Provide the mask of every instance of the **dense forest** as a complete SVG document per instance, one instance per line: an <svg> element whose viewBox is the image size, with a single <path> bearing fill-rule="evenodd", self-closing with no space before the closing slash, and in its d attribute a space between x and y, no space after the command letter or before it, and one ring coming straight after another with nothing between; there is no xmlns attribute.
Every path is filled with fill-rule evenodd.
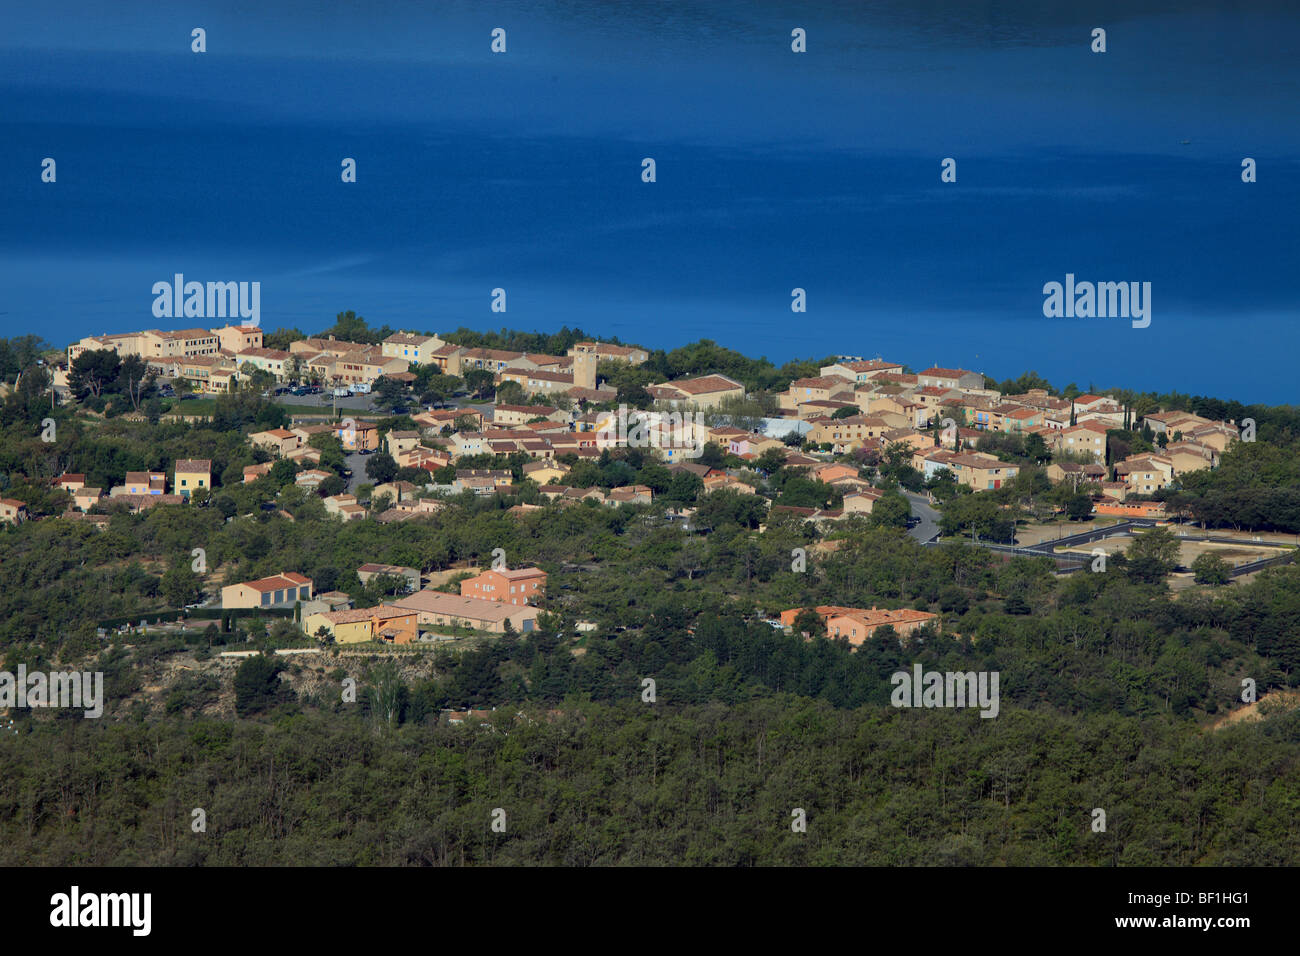
<svg viewBox="0 0 1300 956"><path fill-rule="evenodd" d="M551 716L525 711L486 730L477 725L377 729L371 721L328 714L287 714L265 721L56 721L7 740L0 750L0 864L125 865L592 865L1151 865L1174 864L1285 865L1300 859L1300 835L1293 825L1300 802L1300 713L1207 735L1173 718L1140 719L1099 712L1081 717L1012 710L989 722L969 713L862 708L848 711L790 694L736 704L574 704ZM1106 832L1090 828L1095 808L1106 811ZM796 808L806 811L806 833L790 826ZM193 810L206 814L206 832L192 832ZM490 828L495 810L504 811L504 833Z"/></svg>

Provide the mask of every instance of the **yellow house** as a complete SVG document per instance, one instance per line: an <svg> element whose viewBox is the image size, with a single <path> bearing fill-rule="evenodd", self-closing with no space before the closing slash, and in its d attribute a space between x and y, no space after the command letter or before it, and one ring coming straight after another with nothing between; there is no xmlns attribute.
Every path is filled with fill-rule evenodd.
<svg viewBox="0 0 1300 956"><path fill-rule="evenodd" d="M295 572L284 573L252 581L236 583L222 587L222 609L292 606L298 600L306 601L312 598L313 583L311 579Z"/></svg>
<svg viewBox="0 0 1300 956"><path fill-rule="evenodd" d="M256 447L260 447L281 456L286 455L298 449L302 443L301 437L295 433L285 429L279 428L249 434L250 443Z"/></svg>
<svg viewBox="0 0 1300 956"><path fill-rule="evenodd" d="M81 511L85 512L98 503L103 496L102 488L87 488L83 487L76 490L73 494L74 505Z"/></svg>
<svg viewBox="0 0 1300 956"><path fill-rule="evenodd" d="M158 472L127 472L124 481L125 494L132 495L160 495L165 493L165 474Z"/></svg>
<svg viewBox="0 0 1300 956"><path fill-rule="evenodd" d="M314 637L322 627L339 644L381 641L386 643L405 644L414 642L418 637L417 614L415 610L384 605L369 608L315 613L308 615L303 622L303 628L306 634Z"/></svg>
<svg viewBox="0 0 1300 956"><path fill-rule="evenodd" d="M530 479L539 485L545 485L562 478L567 474L569 469L565 466L550 460L540 460L525 465L523 469L526 478Z"/></svg>
<svg viewBox="0 0 1300 956"><path fill-rule="evenodd" d="M202 489L211 489L211 460L177 460L175 464L175 471L173 483L174 492L187 499L194 491Z"/></svg>

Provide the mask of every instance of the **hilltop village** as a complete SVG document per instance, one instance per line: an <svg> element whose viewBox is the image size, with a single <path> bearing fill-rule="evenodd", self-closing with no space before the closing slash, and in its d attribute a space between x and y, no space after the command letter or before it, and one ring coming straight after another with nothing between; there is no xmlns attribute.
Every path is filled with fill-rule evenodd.
<svg viewBox="0 0 1300 956"><path fill-rule="evenodd" d="M1030 387L1014 392L968 369L932 367L916 371L886 359L842 356L797 368L776 388L754 389L723 371L657 378L648 349L583 339L556 354L457 344L450 335L398 331L367 341L274 332L285 348L271 347L257 325L86 336L50 367L51 402L92 420L122 376L131 408L119 417L144 427L213 427L220 401L251 401L276 420L275 428L240 422L222 460L178 456L141 470L68 470L49 476L40 509L15 494L0 498L1 521L69 520L107 529L113 513L217 504L229 522L241 516L231 485L257 490L258 508L298 521L285 490L318 502L321 520L389 525L435 516L462 495L493 498L518 519L555 505L645 509L689 532L703 502L720 493L740 501L756 534L777 518L803 523L821 538L844 523L898 527L926 546L953 535L1015 550L1018 520L1059 521L1157 524L1189 513L1177 494L1186 476L1213 469L1241 435L1241 425L1182 410L1132 406L1113 395ZM366 586L377 575L392 585L385 600L365 605L339 587L322 586L298 567L239 582L202 573L194 582L194 606L234 611L290 609L302 634L325 642L413 644L457 633L530 633L546 603L547 572L540 567L468 564L448 585L444 569L359 560L352 580ZM884 626L899 637L942 623L930 610L819 604L771 609L771 624L789 629L803 610L830 635L857 647ZM1078 564L1039 545L1066 572ZM626 480L605 480L613 460Z"/></svg>

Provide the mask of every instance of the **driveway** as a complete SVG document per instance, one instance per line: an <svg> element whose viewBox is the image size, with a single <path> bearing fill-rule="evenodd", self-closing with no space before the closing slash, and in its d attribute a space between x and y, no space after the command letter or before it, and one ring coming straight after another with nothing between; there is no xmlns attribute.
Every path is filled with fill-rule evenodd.
<svg viewBox="0 0 1300 956"><path fill-rule="evenodd" d="M351 477L347 479L348 485L347 489L348 493L355 494L357 487L362 483L367 483L371 481L365 471L366 462L373 456L356 452L345 455L346 466L352 471Z"/></svg>
<svg viewBox="0 0 1300 956"><path fill-rule="evenodd" d="M920 520L915 526L909 529L909 535L922 544L928 543L938 537L940 532L939 523L940 516L938 511L931 506L926 495L910 492L904 489L900 489L911 505L912 514Z"/></svg>

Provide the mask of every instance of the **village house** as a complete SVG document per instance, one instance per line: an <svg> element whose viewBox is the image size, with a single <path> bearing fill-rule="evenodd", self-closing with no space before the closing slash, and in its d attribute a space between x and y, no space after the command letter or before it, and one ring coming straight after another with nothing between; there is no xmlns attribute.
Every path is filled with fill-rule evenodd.
<svg viewBox="0 0 1300 956"><path fill-rule="evenodd" d="M702 480L703 486L701 494L709 494L722 490L728 490L743 494L757 494L757 488L753 485L727 473L714 470L708 473Z"/></svg>
<svg viewBox="0 0 1300 956"><path fill-rule="evenodd" d="M495 375L523 358L523 352L481 348L461 349L454 357L455 367L447 369L451 374L463 377L467 370L489 370Z"/></svg>
<svg viewBox="0 0 1300 956"><path fill-rule="evenodd" d="M383 441L386 451L395 458L405 454L420 445L421 435L419 431L409 430L392 430L385 434Z"/></svg>
<svg viewBox="0 0 1300 956"><path fill-rule="evenodd" d="M892 445L901 445L913 452L935 447L935 439L931 434L910 429L897 429L888 431L881 435L879 440L883 451ZM964 443L959 429L959 434L957 444L965 444L973 447L979 433L969 432Z"/></svg>
<svg viewBox="0 0 1300 956"><path fill-rule="evenodd" d="M862 383L890 373L901 373L904 366L897 363L887 362L880 359L868 360L846 360L842 359L834 364L820 368L819 376L837 376L855 383Z"/></svg>
<svg viewBox="0 0 1300 956"><path fill-rule="evenodd" d="M1030 407L1009 407L1005 404L997 409L1001 415L1001 431L1014 434L1023 433L1043 424L1043 414L1041 410Z"/></svg>
<svg viewBox="0 0 1300 956"><path fill-rule="evenodd" d="M871 514L874 503L883 497L883 492L872 488L860 488L855 490L843 493L843 499L842 510L847 514Z"/></svg>
<svg viewBox="0 0 1300 956"><path fill-rule="evenodd" d="M265 449L278 457L282 457L297 449L302 443L300 437L287 429L279 428L249 434L249 441L253 446Z"/></svg>
<svg viewBox="0 0 1300 956"><path fill-rule="evenodd" d="M917 378L917 384L921 387L936 387L959 390L984 389L984 376L979 373L961 369L950 369L938 367L932 367L919 372Z"/></svg>
<svg viewBox="0 0 1300 956"><path fill-rule="evenodd" d="M269 474L272 466L269 462L243 467L243 483L247 484L255 481L260 478Z"/></svg>
<svg viewBox="0 0 1300 956"><path fill-rule="evenodd" d="M1116 477L1124 481L1130 494L1149 495L1169 485L1172 480L1172 463L1168 458L1152 455L1136 455L1128 458L1116 464L1115 469Z"/></svg>
<svg viewBox="0 0 1300 956"><path fill-rule="evenodd" d="M172 331L153 329L137 332L85 337L68 348L68 366L87 350L110 350L122 357L134 356L145 360L147 364L157 367L161 360L209 355L215 355L221 347L223 330L191 328Z"/></svg>
<svg viewBox="0 0 1300 956"><path fill-rule="evenodd" d="M812 427L806 437L811 441L818 444L831 444L836 452L843 452L859 446L866 440L878 438L893 427L890 423L881 416L855 415L840 419L817 419L810 422Z"/></svg>
<svg viewBox="0 0 1300 956"><path fill-rule="evenodd" d="M219 350L237 354L244 349L263 348L263 331L260 326L244 325L238 325L209 330L217 337Z"/></svg>
<svg viewBox="0 0 1300 956"><path fill-rule="evenodd" d="M379 433L377 424L369 422L350 420L345 420L333 426L333 433L341 442L345 451L352 452L373 452L379 448Z"/></svg>
<svg viewBox="0 0 1300 956"><path fill-rule="evenodd" d="M1056 452L1085 452L1091 454L1095 463L1105 465L1107 442L1107 427L1092 421L1063 429L1054 436L1050 447Z"/></svg>
<svg viewBox="0 0 1300 956"><path fill-rule="evenodd" d="M11 498L0 498L0 523L17 524L27 520L28 514L26 503L20 500Z"/></svg>
<svg viewBox="0 0 1300 956"><path fill-rule="evenodd" d="M1142 425L1150 428L1155 436L1166 435L1172 438L1175 432L1187 432L1202 425L1211 424L1209 420L1185 411L1153 412L1142 417Z"/></svg>
<svg viewBox="0 0 1300 956"><path fill-rule="evenodd" d="M929 479L942 470L949 470L957 482L966 485L976 491L996 489L1017 476L1020 468L1016 465L1004 462L993 456L977 452L962 453L936 448L917 451L913 453L912 465Z"/></svg>
<svg viewBox="0 0 1300 956"><path fill-rule="evenodd" d="M633 365L641 365L649 359L649 353L643 349L600 342L583 341L578 343L567 352L570 357L585 352L595 355L599 361L623 362Z"/></svg>
<svg viewBox="0 0 1300 956"><path fill-rule="evenodd" d="M418 639L418 615L415 611L390 605L382 605L374 607L314 613L303 617L303 632L310 636L317 636L321 629L338 644L364 643L373 641L391 644L410 644Z"/></svg>
<svg viewBox="0 0 1300 956"><path fill-rule="evenodd" d="M521 425L539 418L545 419L555 422L566 422L569 413L553 406L541 405L523 405L499 404L494 407L492 420L494 425L513 426Z"/></svg>
<svg viewBox="0 0 1300 956"><path fill-rule="evenodd" d="M745 458L757 458L770 449L785 447L783 441L760 434L751 432L729 440L726 447L729 453Z"/></svg>
<svg viewBox="0 0 1300 956"><path fill-rule="evenodd" d="M810 476L829 485L838 479L848 477L857 477L859 472L858 467L838 462L828 462L813 467L810 471Z"/></svg>
<svg viewBox="0 0 1300 956"><path fill-rule="evenodd" d="M276 575L252 581L242 582L224 586L221 591L222 609L260 608L291 606L299 600L309 600L312 596L312 579L295 572L283 572Z"/></svg>
<svg viewBox="0 0 1300 956"><path fill-rule="evenodd" d="M415 568L378 563L364 563L357 570L357 575L363 584L367 584L373 579L379 577L389 577L402 579L407 592L413 592L420 589L422 577L420 571Z"/></svg>
<svg viewBox="0 0 1300 956"><path fill-rule="evenodd" d="M336 357L364 352L373 347L363 343L356 343L337 339L332 335L326 338L308 338L291 342L288 350L293 354L324 354Z"/></svg>
<svg viewBox="0 0 1300 956"><path fill-rule="evenodd" d="M323 481L336 476L334 472L321 469L308 469L296 475L294 480L296 485L310 491L315 491Z"/></svg>
<svg viewBox="0 0 1300 956"><path fill-rule="evenodd" d="M193 493L202 489L211 490L211 461L206 459L199 460L184 459L175 461L173 480L173 491L188 500Z"/></svg>
<svg viewBox="0 0 1300 956"><path fill-rule="evenodd" d="M454 491L459 492L470 490L480 494L490 494L500 487L510 485L512 481L512 475L510 471L497 469L458 469L452 486Z"/></svg>
<svg viewBox="0 0 1300 956"><path fill-rule="evenodd" d="M354 506L358 504L356 496L349 493L341 493L322 498L322 502L327 514L338 517L347 517L342 509L348 506Z"/></svg>
<svg viewBox="0 0 1300 956"><path fill-rule="evenodd" d="M516 366L510 366L499 373L500 382L514 382L520 385L525 395L541 394L545 395L566 393L575 386L574 375L570 372L551 371L544 369L529 369Z"/></svg>
<svg viewBox="0 0 1300 956"><path fill-rule="evenodd" d="M163 495L166 490L166 475L162 472L127 472L125 477L123 486L116 487L111 490L113 494L134 495Z"/></svg>
<svg viewBox="0 0 1300 956"><path fill-rule="evenodd" d="M836 606L819 606L812 610L821 618L827 629L827 636L832 639L843 639L855 648L875 634L878 629L887 625L892 627L900 640L931 622L937 629L942 624L939 616L933 613L908 609L891 610L874 607L865 609ZM805 608L793 608L781 612L780 621L783 626L791 627Z"/></svg>
<svg viewBox="0 0 1300 956"><path fill-rule="evenodd" d="M433 353L445 344L437 335L419 334L404 332L399 332L387 337L381 344L381 354L384 358L405 360L412 364L419 364L429 361Z"/></svg>
<svg viewBox="0 0 1300 956"><path fill-rule="evenodd" d="M1097 464L1086 465L1067 462L1054 462L1046 468L1046 477L1053 483L1069 482L1076 488L1082 484L1099 484L1106 478L1106 470L1104 466Z"/></svg>
<svg viewBox="0 0 1300 956"><path fill-rule="evenodd" d="M489 569L476 576L460 581L460 592L462 596L491 601L499 601L513 605L536 604L545 596L545 590L548 574L536 566L516 569Z"/></svg>
<svg viewBox="0 0 1300 956"><path fill-rule="evenodd" d="M1191 441L1212 449L1217 453L1225 451L1230 444L1238 440L1240 436L1235 426L1220 422L1213 422L1195 427L1188 431L1182 432L1181 435L1175 434L1175 441Z"/></svg>
<svg viewBox="0 0 1300 956"><path fill-rule="evenodd" d="M1077 414L1085 413L1106 405L1112 404L1113 400L1106 396L1095 395L1090 393L1077 396L1072 401L1072 405L1073 411Z"/></svg>
<svg viewBox="0 0 1300 956"><path fill-rule="evenodd" d="M257 347L240 349L233 358L241 371L246 363L250 364L255 368L266 372L272 375L276 382L283 382L286 377L286 366L291 357L291 353L286 351Z"/></svg>
<svg viewBox="0 0 1300 956"><path fill-rule="evenodd" d="M538 460L524 465L523 470L525 478L530 479L539 485L545 485L557 481L565 476L570 470L569 466L550 460Z"/></svg>
<svg viewBox="0 0 1300 956"><path fill-rule="evenodd" d="M808 402L837 400L849 403L853 403L853 380L834 375L823 375L818 377L798 379L791 382L787 390L778 395L780 408L789 411L796 411L800 405Z"/></svg>
<svg viewBox="0 0 1300 956"><path fill-rule="evenodd" d="M631 485L614 487L610 489L606 496L605 504L612 506L635 505L641 505L650 504L653 499L653 493L651 488L645 485Z"/></svg>
<svg viewBox="0 0 1300 956"><path fill-rule="evenodd" d="M102 489L82 486L73 492L73 501L76 508L83 512L87 512L97 504L104 497Z"/></svg>
<svg viewBox="0 0 1300 956"><path fill-rule="evenodd" d="M873 606L870 610L852 609L826 618L827 636L834 640L844 639L855 649L885 626L892 627L901 640L929 623L934 622L937 628L940 621L939 616L930 612L907 609L891 610L879 609Z"/></svg>
<svg viewBox="0 0 1300 956"><path fill-rule="evenodd" d="M416 485L407 481L395 481L375 485L371 492L371 500L375 501L382 497L388 497L392 504L396 505L404 501L414 499L418 490Z"/></svg>
<svg viewBox="0 0 1300 956"><path fill-rule="evenodd" d="M1171 460L1174 476L1218 466L1219 454L1210 447L1192 442L1169 443L1163 450L1163 456Z"/></svg>
<svg viewBox="0 0 1300 956"><path fill-rule="evenodd" d="M360 353L353 353L335 360L333 372L334 377L339 383L347 385L364 383L369 384L386 375L400 374L408 371L409 363L402 359L384 357L379 349L372 348Z"/></svg>
<svg viewBox="0 0 1300 956"><path fill-rule="evenodd" d="M654 400L666 402L670 407L697 407L703 409L717 408L724 400L744 398L745 388L741 383L721 374L713 374L694 378L689 378L648 386L646 390Z"/></svg>
<svg viewBox="0 0 1300 956"><path fill-rule="evenodd" d="M417 613L418 624L422 629L436 627L465 627L493 633L505 633L507 623L516 633L528 633L534 630L540 612L536 607L502 601L494 601L430 590L423 590L395 601L393 607Z"/></svg>

